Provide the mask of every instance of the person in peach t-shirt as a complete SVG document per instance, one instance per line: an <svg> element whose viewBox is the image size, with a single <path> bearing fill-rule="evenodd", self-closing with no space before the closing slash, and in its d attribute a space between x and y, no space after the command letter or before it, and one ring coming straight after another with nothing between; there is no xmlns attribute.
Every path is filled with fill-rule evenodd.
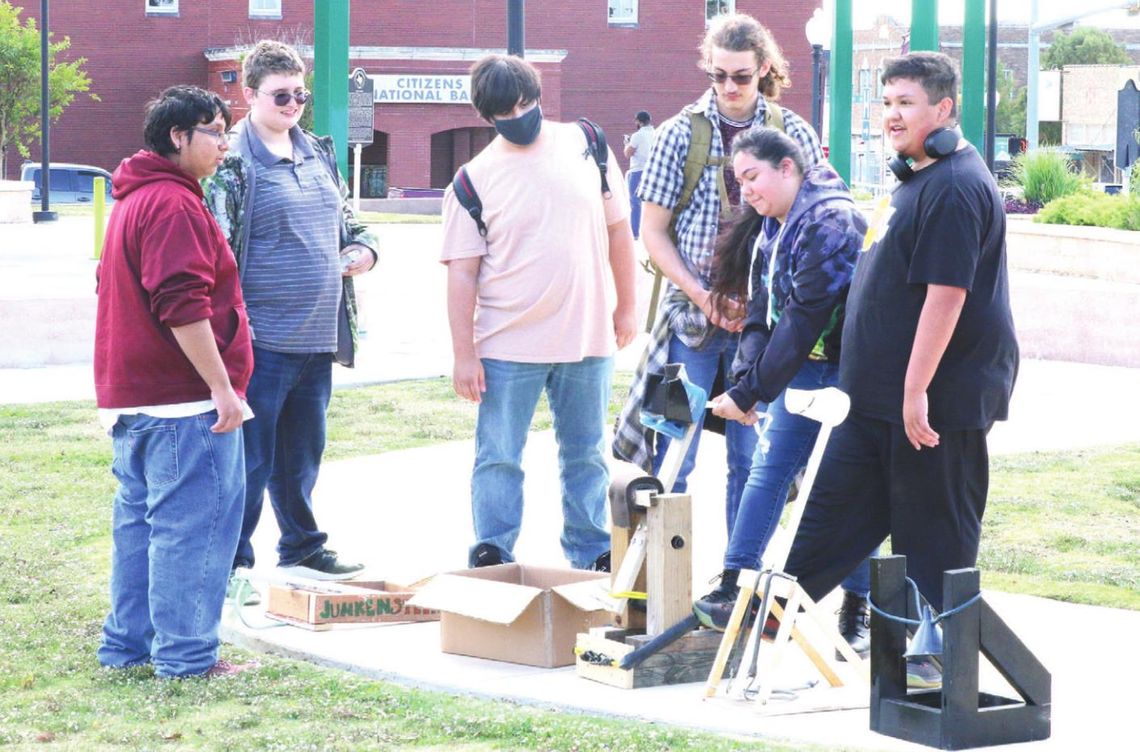
<svg viewBox="0 0 1140 752"><path fill-rule="evenodd" d="M472 105L499 133L465 168L482 203L485 238L449 188L445 193L442 261L448 268L448 309L454 355L453 387L459 396L479 404L471 498L476 542L469 551L470 567L512 562L523 510L522 453L537 402L545 390L552 411L559 454L564 522L561 544L565 556L575 568L609 571L609 543L605 507L609 476L603 452L604 427L611 388L612 354L635 337L634 255L627 192L612 152L608 155L610 193L603 197L598 167L588 150L584 132L576 125L542 120L540 75L532 65L516 57L489 55L476 62L471 71Z"/></svg>

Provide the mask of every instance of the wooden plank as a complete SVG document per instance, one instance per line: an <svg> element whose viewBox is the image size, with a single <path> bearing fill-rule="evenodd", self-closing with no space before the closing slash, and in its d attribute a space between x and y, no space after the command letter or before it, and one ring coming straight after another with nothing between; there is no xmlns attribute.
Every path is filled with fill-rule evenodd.
<svg viewBox="0 0 1140 752"><path fill-rule="evenodd" d="M622 569L635 532L645 521L644 511L631 512L631 528L611 527L611 561L614 572L618 573ZM615 617L615 622L624 627L636 631L645 629L646 617L642 603L632 608L627 600ZM646 576L644 557L637 576L628 590L646 592ZM649 495L647 491L638 493Z"/></svg>
<svg viewBox="0 0 1140 752"><path fill-rule="evenodd" d="M649 535L647 554L647 591L648 595L646 625L647 634L656 635L685 618L692 610L692 583L691 540L692 520L691 497L686 494L658 494L655 498L656 503L646 512Z"/></svg>
<svg viewBox="0 0 1140 752"><path fill-rule="evenodd" d="M983 598L981 604L980 647L984 655L1028 704L1047 706L1051 704L1051 674Z"/></svg>
<svg viewBox="0 0 1140 752"><path fill-rule="evenodd" d="M745 616L749 609L758 573L752 570L741 570L738 574L737 581L739 585L738 595L709 674L706 681L705 697L713 697L721 681L726 666Z"/></svg>

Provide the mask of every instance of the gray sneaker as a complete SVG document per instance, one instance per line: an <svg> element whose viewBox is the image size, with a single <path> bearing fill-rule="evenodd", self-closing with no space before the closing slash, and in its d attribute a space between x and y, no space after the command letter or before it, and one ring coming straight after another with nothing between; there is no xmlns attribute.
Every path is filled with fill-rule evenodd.
<svg viewBox="0 0 1140 752"><path fill-rule="evenodd" d="M239 604L242 606L252 606L261 604L261 597L259 592L251 583L248 579L231 574L227 584L226 596L225 600L229 603Z"/></svg>
<svg viewBox="0 0 1140 752"><path fill-rule="evenodd" d="M350 564L339 561L336 552L326 548L322 548L294 565L278 567L279 571L285 574L319 580L330 581L351 579L364 568L364 564Z"/></svg>

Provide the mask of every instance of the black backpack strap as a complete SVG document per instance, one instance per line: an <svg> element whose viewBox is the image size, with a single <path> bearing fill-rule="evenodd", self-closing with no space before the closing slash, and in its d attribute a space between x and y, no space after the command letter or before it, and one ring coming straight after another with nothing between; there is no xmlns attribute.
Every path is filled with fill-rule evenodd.
<svg viewBox="0 0 1140 752"><path fill-rule="evenodd" d="M608 160L608 148L605 133L601 127L587 118L583 117L577 120L577 124L582 130L586 138L589 151L597 165L601 176L602 193L605 198L609 198L611 194L607 176Z"/></svg>
<svg viewBox="0 0 1140 752"><path fill-rule="evenodd" d="M465 208L476 224L481 237L485 238L487 234L487 228L482 218L482 203L475 190L465 166L461 166L453 178L452 185L454 194L461 206Z"/></svg>

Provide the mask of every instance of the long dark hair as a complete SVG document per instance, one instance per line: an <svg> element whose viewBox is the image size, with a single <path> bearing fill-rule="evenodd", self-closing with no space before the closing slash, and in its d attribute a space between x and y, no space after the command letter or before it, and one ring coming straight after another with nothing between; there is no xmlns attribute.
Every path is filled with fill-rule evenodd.
<svg viewBox="0 0 1140 752"><path fill-rule="evenodd" d="M711 275L711 300L713 307L723 315L727 315L732 301L745 301L751 269L751 253L753 241L766 218L758 214L750 204L742 203L735 212L731 224L721 233L716 242ZM798 144L782 132L772 128L756 127L737 135L732 148L732 157L744 151L775 169L786 159L791 160L798 174L802 177L805 171L804 157Z"/></svg>

